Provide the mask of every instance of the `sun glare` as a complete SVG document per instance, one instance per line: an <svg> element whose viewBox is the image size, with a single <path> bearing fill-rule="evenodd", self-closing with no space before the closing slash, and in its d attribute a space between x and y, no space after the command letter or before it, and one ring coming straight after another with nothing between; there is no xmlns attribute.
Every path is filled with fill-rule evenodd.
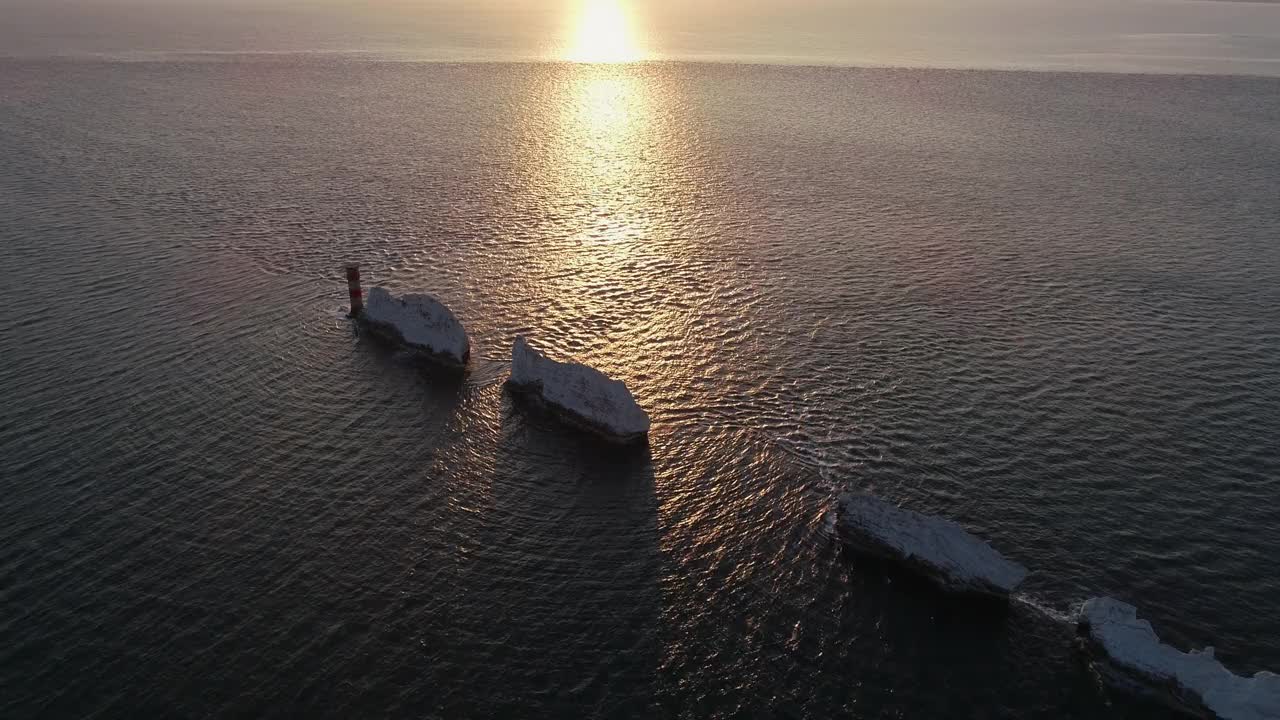
<svg viewBox="0 0 1280 720"><path fill-rule="evenodd" d="M641 59L641 54L632 36L632 30L626 10L621 0L584 0L578 16L575 39L565 55L567 60L584 63L620 63L631 62Z"/></svg>

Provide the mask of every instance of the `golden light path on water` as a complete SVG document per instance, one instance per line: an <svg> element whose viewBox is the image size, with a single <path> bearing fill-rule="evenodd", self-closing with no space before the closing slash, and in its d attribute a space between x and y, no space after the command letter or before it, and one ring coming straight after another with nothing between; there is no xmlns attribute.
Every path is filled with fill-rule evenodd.
<svg viewBox="0 0 1280 720"><path fill-rule="evenodd" d="M634 311L612 317L606 330L617 344L629 345L641 341L660 303L651 293L653 283L640 281L645 274L635 271L664 262L669 245L662 240L670 231L657 188L655 170L665 143L656 119L650 79L635 73L636 66L612 64L576 66L565 79L553 147L553 191L572 209L567 228L567 252L555 253L557 292L588 316L612 315L622 297L630 301ZM637 355L615 346L604 354L615 360ZM625 376L636 369L617 367ZM635 312L642 305L650 312Z"/></svg>
<svg viewBox="0 0 1280 720"><path fill-rule="evenodd" d="M530 180L526 186L534 206L553 209L545 218L548 241L540 244L529 260L539 271L538 293L546 304L544 333L553 349L591 364L647 392L648 405L659 412L666 404L653 393L681 387L678 379L688 358L705 356L705 348L687 346L698 334L689 330L699 289L686 283L687 269L702 264L703 249L689 239L703 234L697 230L706 214L699 211L699 197L707 193L706 165L687 161L694 129L682 119L683 93L647 63L573 63L547 69L544 124L531 128L522 147Z"/></svg>

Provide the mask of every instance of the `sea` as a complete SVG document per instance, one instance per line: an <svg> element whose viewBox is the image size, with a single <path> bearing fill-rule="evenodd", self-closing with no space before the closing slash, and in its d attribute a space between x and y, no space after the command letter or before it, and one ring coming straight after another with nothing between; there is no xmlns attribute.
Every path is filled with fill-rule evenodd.
<svg viewBox="0 0 1280 720"><path fill-rule="evenodd" d="M617 63L391 61L340 53L7 57L0 70L0 716L7 718L1167 718L1165 708L1106 689L1078 650L1074 614L1084 599L1107 594L1135 604L1164 640L1183 649L1208 645L1240 675L1280 667L1280 79L1245 75L1143 74L673 62ZM1032 571L1005 611L964 604L844 550L835 528L838 496L866 491L909 508L954 519ZM556 357L589 363L626 382L654 422L647 447L620 453L514 401L504 387L517 334ZM465 376L438 372L366 336L349 320L343 266L359 262L366 287L435 294L471 333L473 358Z"/></svg>

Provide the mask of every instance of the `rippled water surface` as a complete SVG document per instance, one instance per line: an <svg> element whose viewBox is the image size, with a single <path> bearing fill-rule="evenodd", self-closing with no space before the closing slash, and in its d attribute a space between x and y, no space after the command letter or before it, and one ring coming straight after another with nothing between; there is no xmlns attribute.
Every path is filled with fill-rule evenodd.
<svg viewBox="0 0 1280 720"><path fill-rule="evenodd" d="M715 66L466 65L235 59L192 63L6 62L0 65L0 235L5 261L0 328L0 715L11 717L1162 717L1162 712L1105 693L1072 652L1068 612L1090 594L1134 600L1170 642L1211 645L1238 672L1280 668L1280 453L1280 80ZM834 536L833 499L856 488L959 520L1035 571L1008 615L975 614L846 555ZM513 405L502 389L515 333L625 379L655 419L649 450L619 456ZM341 263L361 261L367 282L438 294L469 327L475 358L465 379L436 375L357 335L346 318Z"/></svg>

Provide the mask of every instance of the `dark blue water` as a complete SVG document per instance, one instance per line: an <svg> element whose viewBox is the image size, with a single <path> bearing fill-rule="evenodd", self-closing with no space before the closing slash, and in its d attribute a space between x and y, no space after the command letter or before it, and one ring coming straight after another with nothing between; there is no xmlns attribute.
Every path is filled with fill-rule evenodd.
<svg viewBox="0 0 1280 720"><path fill-rule="evenodd" d="M702 66L460 65L231 58L195 63L0 62L0 307L0 713L3 717L1163 717L1163 712L1104 692L1073 652L1069 612L1086 597L1107 593L1135 602L1171 643L1214 646L1236 672L1280 668L1280 521L1280 122L1280 79ZM844 489L867 489L919 510L952 516L1034 571L1008 614L976 614L847 556L833 535L833 499ZM501 386L515 333L625 379L655 419L649 450L620 457L512 405ZM473 368L462 381L433 374L356 335L346 319L341 263L362 261L367 281L438 294L472 332Z"/></svg>

